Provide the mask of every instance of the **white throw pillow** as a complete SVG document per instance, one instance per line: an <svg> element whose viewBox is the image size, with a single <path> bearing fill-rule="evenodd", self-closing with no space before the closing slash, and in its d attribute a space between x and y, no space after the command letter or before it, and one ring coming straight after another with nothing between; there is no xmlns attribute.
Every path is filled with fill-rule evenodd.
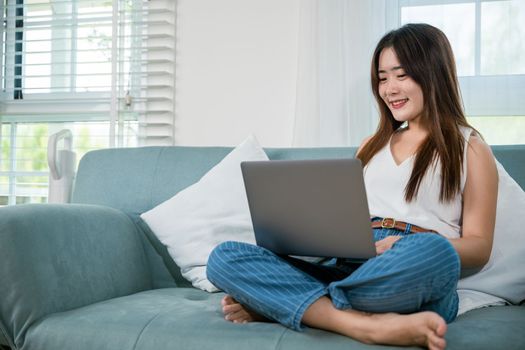
<svg viewBox="0 0 525 350"><path fill-rule="evenodd" d="M516 304L525 299L525 244L525 230L523 220L525 213L525 193L506 171L501 164L497 162L499 181L496 220L492 252L489 261L480 272L459 281L458 290L470 290L488 294L485 305L495 298L489 296L496 296L514 304ZM485 300L479 300L480 293L476 293L477 304L467 303L473 305L478 304L483 305Z"/></svg>
<svg viewBox="0 0 525 350"><path fill-rule="evenodd" d="M209 292L218 291L216 287L206 279L206 266L210 252L220 243L231 240L251 243L255 242L252 224L240 166L241 161L269 160L267 156L257 141L254 136L250 136L207 173L196 183L183 190L170 199L147 212L143 213L141 217L148 225L162 243L167 246L170 255L181 269L182 275L196 287Z"/></svg>

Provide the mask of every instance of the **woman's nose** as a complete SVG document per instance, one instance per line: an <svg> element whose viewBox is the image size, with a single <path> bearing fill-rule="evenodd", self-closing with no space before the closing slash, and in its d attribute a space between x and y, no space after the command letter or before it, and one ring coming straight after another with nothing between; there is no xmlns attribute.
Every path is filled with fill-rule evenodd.
<svg viewBox="0 0 525 350"><path fill-rule="evenodd" d="M395 79L391 79L386 82L385 92L387 96L398 93L399 92L399 88L397 82L396 83Z"/></svg>

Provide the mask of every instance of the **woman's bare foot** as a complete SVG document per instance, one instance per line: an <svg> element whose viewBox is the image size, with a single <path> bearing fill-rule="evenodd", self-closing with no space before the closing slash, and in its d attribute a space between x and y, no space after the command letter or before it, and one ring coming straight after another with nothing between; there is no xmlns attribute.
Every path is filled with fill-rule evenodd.
<svg viewBox="0 0 525 350"><path fill-rule="evenodd" d="M426 347L433 350L440 350L445 349L446 345L445 334L447 330L447 324L439 315L433 312L421 312L408 315L401 315L392 313L382 314L373 314L367 317L371 319L369 338L374 343L379 344L402 345L416 345Z"/></svg>
<svg viewBox="0 0 525 350"><path fill-rule="evenodd" d="M225 316L225 319L234 323L244 323L258 321L263 322L269 320L254 311L242 305L229 295L226 295L221 301L222 306L222 310Z"/></svg>
<svg viewBox="0 0 525 350"><path fill-rule="evenodd" d="M392 313L378 314L371 314L353 310L339 310L334 307L330 299L323 297L315 302L308 308L303 316L302 322L307 325L345 335L365 343L374 344L402 345L406 346L414 345L426 347L432 350L441 350L446 348L445 334L447 329L446 322L437 314L433 312L422 312L406 315Z"/></svg>

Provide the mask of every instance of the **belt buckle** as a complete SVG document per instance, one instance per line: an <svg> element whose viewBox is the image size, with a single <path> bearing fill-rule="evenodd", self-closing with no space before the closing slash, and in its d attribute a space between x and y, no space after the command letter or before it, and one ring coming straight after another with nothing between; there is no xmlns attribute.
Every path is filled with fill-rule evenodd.
<svg viewBox="0 0 525 350"><path fill-rule="evenodd" d="M393 218L383 218L381 222L381 226L382 228L391 229L395 228L396 220Z"/></svg>

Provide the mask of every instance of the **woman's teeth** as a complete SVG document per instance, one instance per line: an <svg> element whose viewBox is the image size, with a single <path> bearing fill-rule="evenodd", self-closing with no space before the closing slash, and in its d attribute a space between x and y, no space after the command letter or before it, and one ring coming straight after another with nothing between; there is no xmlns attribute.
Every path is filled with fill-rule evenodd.
<svg viewBox="0 0 525 350"><path fill-rule="evenodd" d="M400 108L409 100L407 99L404 99L400 100L392 101L391 104L393 108Z"/></svg>

